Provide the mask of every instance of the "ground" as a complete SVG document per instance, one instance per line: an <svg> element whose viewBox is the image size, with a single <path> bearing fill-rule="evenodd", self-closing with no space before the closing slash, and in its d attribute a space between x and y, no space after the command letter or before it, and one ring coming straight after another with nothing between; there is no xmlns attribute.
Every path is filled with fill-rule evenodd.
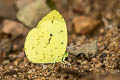
<svg viewBox="0 0 120 80"><path fill-rule="evenodd" d="M35 64L30 62L26 57L24 53L24 43L27 33L30 29L31 28L26 27L25 23L19 21L19 20L6 16L6 17L0 14L0 45L0 79L7 80L60 80L119 80L120 70L120 17L120 11L119 9L120 7L119 3L120 1L116 0L112 1L113 0L108 0L104 1L100 0L69 0L53 0L55 5L56 5L56 9L59 10L64 17L66 21L68 30L68 47L76 45L80 47L76 49L80 49L82 45L89 44L93 41L97 40L97 45L95 46L97 49L95 55L91 57L89 57L90 55L86 56L85 54L89 54L89 52L85 51L82 53L77 51L78 55L74 55L76 50L73 49L73 50L69 52L69 56L65 59L65 62L63 62L52 64ZM10 28L11 30L11 25L12 26L13 31L9 31ZM22 26L25 28L20 28L20 26ZM91 47L87 47L88 49ZM53 5L52 8L54 7ZM93 46L95 45L90 45Z"/></svg>

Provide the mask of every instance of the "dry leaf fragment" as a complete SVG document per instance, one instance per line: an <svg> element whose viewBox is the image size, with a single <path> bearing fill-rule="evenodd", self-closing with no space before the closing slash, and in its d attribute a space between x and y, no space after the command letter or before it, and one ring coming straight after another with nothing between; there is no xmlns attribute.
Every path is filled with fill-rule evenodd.
<svg viewBox="0 0 120 80"><path fill-rule="evenodd" d="M91 58L95 57L97 53L97 40L93 41L92 42L87 44L85 44L81 45L83 46L77 45L72 45L67 47L67 52L68 52L76 56L80 54L84 54L86 58L90 59Z"/></svg>

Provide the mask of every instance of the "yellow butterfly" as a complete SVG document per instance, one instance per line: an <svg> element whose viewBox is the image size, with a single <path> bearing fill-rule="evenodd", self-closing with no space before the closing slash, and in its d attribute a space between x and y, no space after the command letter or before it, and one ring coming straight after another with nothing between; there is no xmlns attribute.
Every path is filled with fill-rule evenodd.
<svg viewBox="0 0 120 80"><path fill-rule="evenodd" d="M35 28L31 30L30 31L27 36L25 42L24 48L26 55L30 62L31 61L33 63L51 63L60 62L64 61L65 57L69 56L67 55L69 54L64 52L66 51L68 36L67 38L67 30L66 23L62 15L56 10L52 10L51 12L46 15L46 16L41 19L43 20L40 20L36 28Z"/></svg>

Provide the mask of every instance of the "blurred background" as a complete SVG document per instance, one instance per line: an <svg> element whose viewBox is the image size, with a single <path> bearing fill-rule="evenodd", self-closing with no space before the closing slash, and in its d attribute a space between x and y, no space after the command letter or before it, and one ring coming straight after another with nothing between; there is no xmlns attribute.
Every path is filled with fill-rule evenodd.
<svg viewBox="0 0 120 80"><path fill-rule="evenodd" d="M0 0L0 79L9 80L9 79L16 80L25 80L23 79L32 80L32 79L39 80L59 80L57 79L64 80L109 80L119 80L120 64L120 0ZM26 36L29 31L30 30L35 27L40 19L53 9L55 9L59 11L64 17L67 24L68 32L68 39L69 37L67 51L73 54L70 54L66 60L66 61L70 63L71 66L67 66L67 64L64 68L63 65L59 63L55 64L54 68L48 68L52 66L51 64L46 65L35 64L31 64L26 58L24 52L24 43ZM105 75L107 76L102 77L101 76L101 75ZM97 77L96 78L96 74L100 76ZM96 43L93 42L96 41ZM110 78L113 77L115 78Z"/></svg>

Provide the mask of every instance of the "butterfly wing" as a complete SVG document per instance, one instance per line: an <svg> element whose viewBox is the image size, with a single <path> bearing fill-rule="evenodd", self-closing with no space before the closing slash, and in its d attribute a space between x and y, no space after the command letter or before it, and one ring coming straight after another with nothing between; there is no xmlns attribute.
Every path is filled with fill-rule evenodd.
<svg viewBox="0 0 120 80"><path fill-rule="evenodd" d="M62 16L58 11L54 10L52 11L39 22L36 28L32 29L28 34L25 42L25 49L26 55L29 60L34 63L48 63L61 62L65 52L67 44L67 29L65 21Z"/></svg>

